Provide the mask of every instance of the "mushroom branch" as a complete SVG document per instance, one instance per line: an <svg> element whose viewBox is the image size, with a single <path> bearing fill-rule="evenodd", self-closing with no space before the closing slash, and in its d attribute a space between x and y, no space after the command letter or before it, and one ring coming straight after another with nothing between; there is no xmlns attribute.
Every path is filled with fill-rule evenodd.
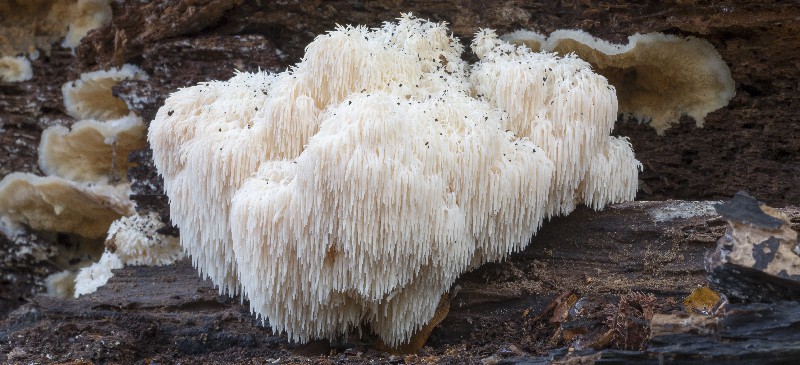
<svg viewBox="0 0 800 365"><path fill-rule="evenodd" d="M224 292L246 296L253 310L276 331L286 331L290 338L303 342L318 338L333 338L366 324L391 347L405 343L434 316L439 301L459 275L486 262L498 261L524 248L546 218L571 212L580 203L599 209L606 204L634 199L640 165L626 139L609 136L618 112L615 90L580 58L539 53L501 41L491 30L481 30L471 44L480 61L472 65L462 59L463 48L444 25L406 16L376 29L346 26L315 38L298 64L283 73L239 73L228 81L215 81L175 91L166 101L148 130L155 163L164 178L172 220L181 230L181 242L197 268Z"/></svg>

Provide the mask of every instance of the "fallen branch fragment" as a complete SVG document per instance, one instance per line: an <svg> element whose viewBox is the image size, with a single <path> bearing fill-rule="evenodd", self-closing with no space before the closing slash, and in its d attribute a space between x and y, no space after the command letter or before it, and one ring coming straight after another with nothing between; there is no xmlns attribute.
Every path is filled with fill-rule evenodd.
<svg viewBox="0 0 800 365"><path fill-rule="evenodd" d="M798 234L790 226L789 218L784 214L759 202L754 198L740 191L731 201L717 206L717 211L728 221L730 225L724 237L720 238L716 251L708 256L707 267L709 274L708 280L713 288L725 294L733 301L759 301L796 300L800 299L800 251L798 247Z"/></svg>

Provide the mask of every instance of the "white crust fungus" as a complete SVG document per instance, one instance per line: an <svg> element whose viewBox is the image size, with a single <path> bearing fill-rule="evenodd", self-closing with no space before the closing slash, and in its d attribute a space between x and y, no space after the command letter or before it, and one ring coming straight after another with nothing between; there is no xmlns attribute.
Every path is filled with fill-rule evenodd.
<svg viewBox="0 0 800 365"><path fill-rule="evenodd" d="M116 254L105 251L99 261L89 266L80 269L74 279L74 287L73 296L76 298L82 295L93 293L100 287L106 284L109 279L114 276L112 270L124 268L124 264Z"/></svg>
<svg viewBox="0 0 800 365"><path fill-rule="evenodd" d="M144 266L156 266L167 265L184 257L177 237L157 233L157 231L166 226L160 220L157 214L151 212L146 215L136 215L128 217L123 217L113 222L109 228L105 243L107 250L117 255L125 265Z"/></svg>
<svg viewBox="0 0 800 365"><path fill-rule="evenodd" d="M515 44L523 44L536 51L556 52L561 55L573 53L591 64L596 72L606 77L617 90L620 111L637 119L641 122L649 122L660 135L683 115L688 115L695 120L698 127L702 127L704 119L708 113L726 106L735 94L735 86L728 67L713 46L706 41L693 37L680 37L659 33L637 34L630 36L627 45L613 44L594 37L585 32L577 30L557 30L547 37L531 31L519 31L506 35L502 38Z"/></svg>
<svg viewBox="0 0 800 365"><path fill-rule="evenodd" d="M113 222L109 228L105 243L106 249L99 261L85 268L80 269L74 281L74 297L92 293L105 284L113 275L112 269L120 269L126 266L158 266L171 264L185 256L176 237L160 234L156 231L164 227L157 214L151 212L147 215L135 215L128 217L123 217Z"/></svg>
<svg viewBox="0 0 800 365"><path fill-rule="evenodd" d="M62 93L65 107L69 115L79 120L90 119L101 120L109 120L121 118L128 114L129 110L125 102L112 94L112 87L121 81L127 79L144 80L148 78L145 72L136 66L127 64L119 68L112 68L108 70L95 71L81 74L80 79L65 83L62 87Z"/></svg>
<svg viewBox="0 0 800 365"><path fill-rule="evenodd" d="M0 57L0 81L7 82L18 82L30 80L33 76L32 68L29 60L25 57L14 57L6 56L4 57Z"/></svg>
<svg viewBox="0 0 800 365"><path fill-rule="evenodd" d="M617 112L615 91L581 59L534 53L498 40L491 31L481 31L472 46L481 61L471 66L461 59L462 47L443 25L405 16L378 29L346 26L316 38L308 47L303 61L281 74L241 73L225 83L216 81L180 90L169 97L150 126L148 137L170 201L171 218L181 230L181 242L200 271L227 293L243 292L253 310L274 328L299 341L336 336L367 323L390 347L402 344L433 317L440 299L460 274L487 261L498 261L524 248L546 217L567 213L582 202L596 208L634 198L639 165L627 140L609 137Z"/></svg>
<svg viewBox="0 0 800 365"><path fill-rule="evenodd" d="M125 179L129 163L127 157L131 151L146 147L146 128L141 119L132 113L122 118L104 122L93 120L86 120L73 124L71 129L61 126L55 126L48 128L43 132L38 152L40 169L46 174L60 176L73 181L114 182Z"/></svg>

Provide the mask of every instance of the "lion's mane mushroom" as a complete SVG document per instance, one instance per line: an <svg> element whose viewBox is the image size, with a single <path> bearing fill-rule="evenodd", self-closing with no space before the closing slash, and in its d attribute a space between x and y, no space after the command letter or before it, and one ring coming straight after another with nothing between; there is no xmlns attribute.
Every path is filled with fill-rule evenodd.
<svg viewBox="0 0 800 365"><path fill-rule="evenodd" d="M405 16L376 30L347 26L317 37L298 66L278 75L240 73L227 82L212 82L176 91L159 111L148 132L156 165L165 181L173 221L181 228L181 241L198 268L224 291L241 291L251 302L252 310L297 341L336 336L366 322L390 346L400 345L432 318L441 297L460 274L487 261L496 261L522 249L546 217L570 211L579 202L602 208L605 203L634 198L638 164L627 141L608 137L617 113L613 88L579 59L533 54L498 40L490 31L480 33L472 47L482 60L472 67L461 59L462 47L443 25Z"/></svg>
<svg viewBox="0 0 800 365"><path fill-rule="evenodd" d="M630 36L627 45L613 44L594 37L580 30L557 30L546 37L533 31L517 31L502 37L510 43L524 44L535 51L555 52L561 55L574 54L591 64L596 72L604 76L616 87L619 98L620 111L637 119L641 122L649 122L661 135L684 114L696 120L697 127L701 127L707 114L727 105L735 93L735 86L728 67L713 46L706 41L693 37L681 37L659 33L637 34Z"/></svg>
<svg viewBox="0 0 800 365"><path fill-rule="evenodd" d="M234 197L231 212L234 248L241 275L241 283L254 311L269 318L271 326L301 340L333 336L367 318L375 332L393 346L403 341L432 317L442 294L475 261L495 260L521 248L541 223L552 174L552 162L528 140L515 137L499 128L503 113L467 95L467 90L450 89L446 94L431 94L431 98L417 98L386 91L352 95L344 103L330 107L321 117L323 126L296 160L264 162L255 177L248 179Z"/></svg>
<svg viewBox="0 0 800 365"><path fill-rule="evenodd" d="M608 202L619 202L633 199L636 193L639 165L627 140L609 136L617 116L617 100L614 88L608 84L605 78L593 72L590 65L572 55L560 58L544 53L535 53L526 48L516 47L499 39L493 31L483 30L476 35L473 48L480 60L473 69L471 80L477 93L491 105L506 111L509 115L502 125L517 134L530 137L556 165L554 183L551 187L547 216L570 213L580 202L599 210Z"/></svg>

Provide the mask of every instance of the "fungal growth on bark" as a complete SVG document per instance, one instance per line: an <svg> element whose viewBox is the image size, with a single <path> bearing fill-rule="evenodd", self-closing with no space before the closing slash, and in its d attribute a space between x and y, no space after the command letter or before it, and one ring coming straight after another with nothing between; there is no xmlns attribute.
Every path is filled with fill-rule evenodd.
<svg viewBox="0 0 800 365"><path fill-rule="evenodd" d="M113 275L112 269L119 269L125 266L155 266L168 265L184 257L177 238L157 233L158 230L164 227L157 214L152 213L145 215L135 215L123 217L115 221L110 225L105 242L105 249L100 259L91 265L80 269L73 279L74 291L74 297L92 293L105 284Z"/></svg>
<svg viewBox="0 0 800 365"><path fill-rule="evenodd" d="M693 37L680 37L659 33L637 34L629 37L628 45L613 44L594 37L585 32L577 30L557 30L546 37L533 31L518 31L502 36L506 41L517 44L523 44L535 51L555 52L560 55L574 54L591 64L594 70L605 77L617 90L620 112L633 117L642 122L649 122L661 135L684 114L696 120L697 127L701 127L707 114L727 105L735 93L735 86L728 67L714 47L706 41Z"/></svg>
<svg viewBox="0 0 800 365"><path fill-rule="evenodd" d="M18 82L30 80L33 76L32 68L29 60L25 57L14 57L7 56L3 57L0 57L0 82Z"/></svg>
<svg viewBox="0 0 800 365"><path fill-rule="evenodd" d="M133 214L133 203L128 197L130 188L125 179L125 173L128 166L127 153L132 150L146 146L145 128L141 118L129 113L123 101L111 95L111 87L121 79L147 77L142 71L130 65L126 65L119 69L103 70L83 74L80 79L64 85L65 107L77 117L97 117L101 120L90 119L77 121L69 128L62 126L53 126L43 131L39 147L39 168L48 176L40 176L30 173L13 173L6 176L0 183L0 227L12 237L14 232L28 228L51 232L71 233L90 238L103 238L113 220Z"/></svg>
<svg viewBox="0 0 800 365"><path fill-rule="evenodd" d="M72 233L89 238L102 238L113 221L121 216L133 214L133 204L128 198L129 186L115 186L100 184L82 184L55 176L40 176L24 173L13 173L6 176L0 183L0 226L9 237L15 236L15 231L29 228L40 231Z"/></svg>
<svg viewBox="0 0 800 365"><path fill-rule="evenodd" d="M113 68L106 70L100 70L81 74L80 79L65 83L62 87L63 100L68 114L76 119L81 120L89 119L106 120L121 118L128 114L129 110L124 101L112 95L112 87L123 80L146 80L148 76L142 70L135 66L127 64L119 68Z"/></svg>
<svg viewBox="0 0 800 365"><path fill-rule="evenodd" d="M75 48L83 37L90 31L111 21L112 15L111 0L4 0L0 4L0 55L12 56L30 52L38 48L49 54L52 44L60 40L63 47L70 48Z"/></svg>
<svg viewBox="0 0 800 365"><path fill-rule="evenodd" d="M609 203L634 199L639 164L626 140L609 136L618 111L615 90L580 58L535 53L500 40L489 29L478 33L471 47L480 60L472 66L462 59L462 47L444 25L407 16L376 29L346 26L315 38L301 62L283 73L240 73L228 81L215 81L179 90L168 98L149 128L148 136L157 168L163 176L173 222L181 229L181 243L202 275L208 276L223 292L243 294L250 302L251 310L296 341L335 337L366 324L390 346L402 345L434 316L440 299L459 275L485 262L498 261L524 248L545 218L570 212L578 203L600 208Z"/></svg>
<svg viewBox="0 0 800 365"><path fill-rule="evenodd" d="M61 126L57 126L46 129L43 133L39 149L39 164L42 171L49 175L56 175L75 181L114 182L126 179L127 169L130 165L126 156L133 150L146 147L145 137L146 133L146 128L140 117L131 114L122 118L104 122L93 120L85 120L74 124L71 129Z"/></svg>
<svg viewBox="0 0 800 365"><path fill-rule="evenodd" d="M56 263L56 267L65 270L47 279L48 294L73 296L74 271L98 259L103 250L102 240L115 220L135 214L134 202L129 199L130 187L126 173L131 164L127 157L130 151L146 147L146 128L141 118L128 110L124 102L112 95L111 86L126 78L147 78L146 74L134 66L125 65L119 69L99 70L83 74L80 79L64 85L65 106L78 120L69 127L60 125L49 127L43 131L38 150L39 169L47 176L40 176L33 173L11 173L0 180L0 230L13 240L33 232L48 237L59 257L73 257ZM73 244L65 245L55 240L59 233L86 250L74 254L69 250ZM113 260L105 259L102 267L110 267ZM110 268L106 276L111 277ZM105 283L101 279L94 283Z"/></svg>

